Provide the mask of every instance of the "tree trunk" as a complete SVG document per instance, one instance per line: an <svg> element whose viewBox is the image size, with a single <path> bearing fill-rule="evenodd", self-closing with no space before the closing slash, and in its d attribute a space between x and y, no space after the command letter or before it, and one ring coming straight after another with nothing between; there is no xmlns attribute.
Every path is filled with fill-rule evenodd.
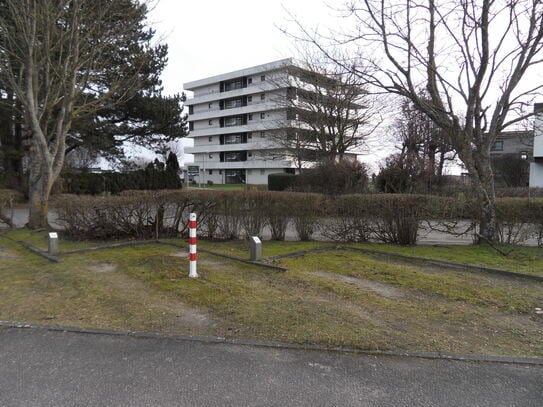
<svg viewBox="0 0 543 407"><path fill-rule="evenodd" d="M28 227L32 229L41 229L49 227L47 216L48 210L49 199L53 183L54 182L51 170L41 163L35 162L30 165L29 172L29 218Z"/></svg>
<svg viewBox="0 0 543 407"><path fill-rule="evenodd" d="M479 233L477 237L477 243L493 242L498 240L498 229L496 209L496 201L493 176L489 158L483 158L478 161L478 168L468 169L471 175L471 179L473 190L476 195L477 199L479 223Z"/></svg>

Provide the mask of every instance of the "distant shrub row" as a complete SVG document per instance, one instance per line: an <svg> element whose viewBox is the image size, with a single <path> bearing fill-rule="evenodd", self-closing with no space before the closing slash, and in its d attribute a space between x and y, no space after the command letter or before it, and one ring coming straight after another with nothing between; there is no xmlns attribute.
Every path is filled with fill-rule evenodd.
<svg viewBox="0 0 543 407"><path fill-rule="evenodd" d="M333 198L319 194L257 191L227 191L184 190L180 191L129 191L117 196L94 197L66 195L58 196L54 204L67 233L74 238L87 239L136 238L142 239L186 235L189 212L197 212L200 235L212 239L234 239L250 236L261 236L266 227L273 240L284 240L288 224L296 231L299 240L309 240L318 232L329 240L358 242L371 240L399 244L415 244L421 227L430 224L441 229L452 228L458 219L463 219L466 228L476 230L475 211L470 202L452 198L402 194L346 195ZM502 241L512 243L534 236L541 242L543 238L543 199L506 198L498 200L498 215Z"/></svg>
<svg viewBox="0 0 543 407"><path fill-rule="evenodd" d="M120 173L116 172L94 173L67 173L62 176L62 184L61 188L64 193L87 195L97 195L105 193L117 194L126 190L143 190L174 189L181 188L182 184L176 173L171 171L152 168Z"/></svg>

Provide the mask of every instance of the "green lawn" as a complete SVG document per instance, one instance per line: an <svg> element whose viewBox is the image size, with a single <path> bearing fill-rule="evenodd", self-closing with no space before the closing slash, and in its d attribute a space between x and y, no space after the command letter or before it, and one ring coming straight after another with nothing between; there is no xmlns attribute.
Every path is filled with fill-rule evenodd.
<svg viewBox="0 0 543 407"><path fill-rule="evenodd" d="M205 252L199 254L199 279L188 279L188 259L180 256L185 249L153 244L63 255L63 263L52 263L28 251L13 241L0 237L0 320L100 328L155 331L199 335L209 335L384 350L402 349L498 355L543 357L543 316L535 313L535 307L543 307L543 283L467 271L442 269L389 260L385 257L342 250L310 253L274 262L289 269L285 273L225 259ZM448 260L476 261L479 253L498 265L498 257L477 247L471 249L421 248L421 253L415 248L399 248L379 245L380 250L401 251L405 254L443 257L458 250L459 256ZM321 247L320 243L264 242L264 257L270 257ZM200 247L217 252L248 258L248 248L245 242L200 242ZM45 249L45 233L17 231L6 233L12 239L25 240ZM525 258L509 259L507 267L516 268L523 264L539 265L541 260L529 250ZM93 242L63 242L60 249L96 246Z"/></svg>

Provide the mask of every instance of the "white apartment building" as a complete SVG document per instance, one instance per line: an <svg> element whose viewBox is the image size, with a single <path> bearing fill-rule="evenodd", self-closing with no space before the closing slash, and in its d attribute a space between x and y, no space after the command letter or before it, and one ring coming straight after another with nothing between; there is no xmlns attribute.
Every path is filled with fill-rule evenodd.
<svg viewBox="0 0 543 407"><path fill-rule="evenodd" d="M204 184L210 181L216 184L267 184L268 175L274 173L296 173L297 165L285 145L278 141L281 137L287 137L287 133L298 125L296 116L288 107L289 93L298 82L289 76L290 68L300 66L294 60L289 58L224 74L185 83L183 89L193 92L193 97L186 101L189 111L189 137L195 141L193 147L184 148L186 152L194 155L194 163L188 166L198 166L198 176L194 177L195 181ZM309 160L304 165L312 165Z"/></svg>
<svg viewBox="0 0 543 407"><path fill-rule="evenodd" d="M543 103L538 103L533 106L536 113L534 123L533 153L533 160L530 164L530 179L529 183L530 187L536 187L543 188Z"/></svg>

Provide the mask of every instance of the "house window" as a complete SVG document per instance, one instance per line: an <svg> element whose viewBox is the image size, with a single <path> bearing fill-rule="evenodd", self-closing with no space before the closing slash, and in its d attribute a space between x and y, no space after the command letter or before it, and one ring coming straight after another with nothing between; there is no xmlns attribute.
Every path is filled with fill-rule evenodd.
<svg viewBox="0 0 543 407"><path fill-rule="evenodd" d="M194 122L190 121L189 124L189 131L193 131L194 129Z"/></svg>
<svg viewBox="0 0 543 407"><path fill-rule="evenodd" d="M265 75L261 75L260 79L261 77L261 81L265 81Z"/></svg>
<svg viewBox="0 0 543 407"><path fill-rule="evenodd" d="M222 171L223 170L219 169L219 175L222 175Z"/></svg>
<svg viewBox="0 0 543 407"><path fill-rule="evenodd" d="M213 155L211 154L210 153L208 157L210 158L208 159L211 159L213 158Z"/></svg>
<svg viewBox="0 0 543 407"><path fill-rule="evenodd" d="M213 137L211 136L209 136L208 139L209 142L212 142L213 141Z"/></svg>
<svg viewBox="0 0 543 407"><path fill-rule="evenodd" d="M189 107L189 114L193 114L194 112L194 108L191 104Z"/></svg>
<svg viewBox="0 0 543 407"><path fill-rule="evenodd" d="M234 117L229 117L225 119L225 127L228 127L242 125L242 118L238 116Z"/></svg>
<svg viewBox="0 0 543 407"><path fill-rule="evenodd" d="M250 76L247 80L248 85L249 84L252 84L252 79Z"/></svg>
<svg viewBox="0 0 543 407"><path fill-rule="evenodd" d="M260 97L260 98L262 101L265 100L265 94L261 94Z"/></svg>
<svg viewBox="0 0 543 407"><path fill-rule="evenodd" d="M260 136L261 138L265 138L265 133L263 130L261 133L260 131Z"/></svg>
<svg viewBox="0 0 543 407"><path fill-rule="evenodd" d="M252 133L248 132L250 133L247 133L247 137L248 139L252 139Z"/></svg>
<svg viewBox="0 0 543 407"><path fill-rule="evenodd" d="M211 120L209 120L208 123L210 125L212 125L213 121Z"/></svg>
<svg viewBox="0 0 543 407"><path fill-rule="evenodd" d="M502 140L496 140L492 146L491 151L503 151L504 147L504 141Z"/></svg>
<svg viewBox="0 0 543 407"><path fill-rule="evenodd" d="M248 120L252 120L253 118L252 114L248 114Z"/></svg>
<svg viewBox="0 0 543 407"><path fill-rule="evenodd" d="M213 170L211 169L209 169L208 172L209 175L213 175Z"/></svg>
<svg viewBox="0 0 543 407"><path fill-rule="evenodd" d="M208 106L209 109L213 108L212 107L212 103L209 103Z"/></svg>
<svg viewBox="0 0 543 407"><path fill-rule="evenodd" d="M247 99L248 102L252 102L252 96L248 96Z"/></svg>
<svg viewBox="0 0 543 407"><path fill-rule="evenodd" d="M262 119L265 119L265 113L262 112L260 115L261 120Z"/></svg>

